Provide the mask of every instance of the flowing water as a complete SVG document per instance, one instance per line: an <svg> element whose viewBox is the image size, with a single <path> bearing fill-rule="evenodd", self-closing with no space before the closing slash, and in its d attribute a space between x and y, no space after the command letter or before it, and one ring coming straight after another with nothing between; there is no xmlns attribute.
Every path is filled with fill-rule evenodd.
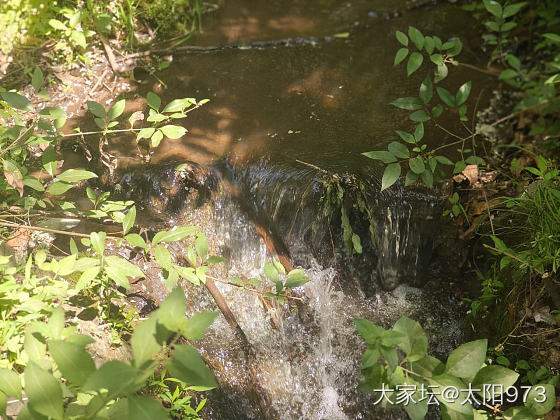
<svg viewBox="0 0 560 420"><path fill-rule="evenodd" d="M262 279L262 266L272 257L263 240L263 230L296 265L304 268L311 281L298 291L301 300L297 305L265 306L256 294L225 285L218 285L255 350L259 387L271 397L268 409L259 408L247 387L248 368L241 346L223 318L219 317L199 346L220 381L220 390L209 393L210 405L203 411L206 419L270 418L293 419L372 419L403 418L403 414L374 407L371 395L360 394L356 389L360 378L359 365L364 346L352 324L352 319L364 317L388 328L403 314L418 320L429 333L431 353L443 357L462 340L462 315L464 310L449 292L449 276L431 255L442 229L440 193L427 191L404 191L399 185L379 194L381 167L359 153L384 147L395 138L393 130L412 127L405 114L387 105L392 100L415 92L423 75L406 79L403 67L393 68L393 56L398 46L393 34L411 24L445 39L458 36L464 41L466 58L477 61L469 47L468 18L452 3L415 7L415 2L302 0L224 2L204 19L203 45L243 44L196 54L175 55L170 69L156 74L158 78L138 76L137 93L154 90L166 100L186 96L211 99L210 103L190 115L185 124L190 132L182 139L165 141L152 156L149 170L136 164L131 140L126 137L111 145L121 163L121 190L146 203L144 217L171 223L196 223L208 234L213 250L229 259L214 275L223 279L238 275ZM341 240L340 215L323 213L324 174L342 174L363 184L364 196L373 219L373 244L369 240L368 224L354 215L351 222L362 239L363 255L352 255ZM190 312L216 308L211 298L188 287ZM204 181L178 176L173 167L187 161L203 175ZM447 140L439 133L427 131L426 137L435 144ZM267 41L289 38L295 41L276 46ZM450 85L468 76L459 73Z"/></svg>

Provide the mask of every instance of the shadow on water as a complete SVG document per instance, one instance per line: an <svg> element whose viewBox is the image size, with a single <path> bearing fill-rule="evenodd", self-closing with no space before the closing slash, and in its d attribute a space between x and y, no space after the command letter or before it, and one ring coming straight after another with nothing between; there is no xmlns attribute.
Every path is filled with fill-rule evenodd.
<svg viewBox="0 0 560 420"><path fill-rule="evenodd" d="M393 55L398 46L393 34L411 24L443 38L457 36L464 41L466 57L477 59L469 47L468 19L458 7L448 4L414 9L395 17L381 1L338 2L329 0L259 2L247 0L226 3L206 19L204 44L247 43L247 48L225 48L206 53L176 55L170 68L157 75L166 86L151 78L137 83L132 107L142 106L141 96L153 89L166 102L178 97L210 98L211 102L190 115L184 123L189 132L181 139L164 141L153 154L148 168L137 156L134 139L124 136L109 144L119 161L116 192L139 201L146 220L198 224L209 236L213 250L229 259L216 275L226 279L237 274L260 278L263 264L271 258L262 236L271 238L277 250L287 253L294 264L304 267L311 281L301 290L302 305L263 309L263 304L256 296L226 285L219 287L256 351L260 385L271 396L274 418L337 419L351 418L372 419L403 418L400 412L389 412L373 407L371 396L358 393L359 365L363 346L350 320L363 317L389 328L402 314L415 318L427 329L434 354L444 356L462 340L460 304L451 297L447 281L451 275L430 261L435 238L441 233L441 195L433 191L406 191L399 185L379 194L382 168L359 153L382 148L395 139L394 130L411 128L406 114L387 105L391 100L415 92L424 74L406 80L403 68L393 69ZM244 387L247 375L240 347L223 318L218 318L200 346L221 385L205 415L213 419L263 418ZM352 215L350 222L362 240L363 254L351 254L343 243L340 213L324 214L324 174L344 174L358 181L371 214L374 240L370 242L369 222ZM254 41L314 36L319 40L291 46L249 44ZM196 298L188 305L191 312L216 308L210 297L187 288ZM435 145L450 139L428 128L425 136ZM451 87L470 75L458 74L447 81ZM391 2L391 10L409 7L411 2ZM356 198L350 190L346 200L354 207ZM176 165L188 162L190 168L175 171ZM337 38L332 35L349 31L349 37Z"/></svg>

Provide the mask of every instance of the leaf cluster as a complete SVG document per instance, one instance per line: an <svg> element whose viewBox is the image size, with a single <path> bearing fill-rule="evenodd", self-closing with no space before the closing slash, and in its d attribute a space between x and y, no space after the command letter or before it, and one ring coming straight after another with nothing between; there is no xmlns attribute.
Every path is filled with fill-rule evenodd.
<svg viewBox="0 0 560 420"><path fill-rule="evenodd" d="M452 352L445 363L427 354L428 337L418 322L403 316L395 324L392 329L387 330L365 319L354 319L356 329L367 345L361 361L361 367L364 380L359 388L365 392L378 392L384 389L383 402L387 408L403 408L412 420L423 420L427 413L429 404L441 405L443 419L487 419L491 418L512 419L533 419L550 411L555 405L555 388L549 384L541 384L525 388L524 407L511 407L504 411L493 405L492 401L514 386L519 377L519 373L500 365L486 365L487 339L472 341L461 345ZM406 402L400 399L395 386L413 386L407 392L410 399ZM446 397L445 388L457 390L453 398ZM472 405L475 400L479 403L483 401L489 403L478 409ZM497 385L489 390L483 387L491 384Z"/></svg>

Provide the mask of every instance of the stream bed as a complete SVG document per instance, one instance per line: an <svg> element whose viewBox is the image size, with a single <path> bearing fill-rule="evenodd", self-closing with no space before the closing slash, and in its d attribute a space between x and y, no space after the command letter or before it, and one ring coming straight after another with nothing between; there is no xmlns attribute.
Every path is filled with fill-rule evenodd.
<svg viewBox="0 0 560 420"><path fill-rule="evenodd" d="M272 237L295 266L303 267L311 281L298 291L301 304L266 307L256 295L229 285L217 284L255 351L259 387L270 396L269 408L261 410L246 386L248 371L241 346L223 317L219 317L197 345L216 375L221 389L211 392L203 416L209 419L375 419L406 418L406 414L374 407L372 395L357 392L360 375L359 364L365 346L352 325L353 318L366 318L388 329L403 314L419 321L429 334L431 353L443 357L462 342L465 307L455 298L450 285L459 279L441 260L436 248L452 246L455 235L440 217L445 198L439 191L405 190L399 184L379 194L382 167L360 153L382 148L395 139L394 130L412 127L405 114L388 105L393 99L416 92L422 76L406 78L403 67L393 68L393 58L398 46L393 34L412 25L445 39L458 36L463 41L466 57L476 62L476 55L469 49L469 18L455 5L448 3L417 5L413 2L304 0L240 1L219 3L219 8L205 16L200 45L235 46L170 57L172 66L154 76L137 77L134 95L144 96L151 89L163 98L163 102L186 96L211 99L210 103L190 114L184 124L189 131L182 139L163 141L146 168L133 153L135 141L125 136L109 145L119 161L119 191L142 204L144 224L196 224L207 234L213 252L228 258L213 275L223 279L239 276L263 278L262 267L273 258L262 237ZM360 184L372 218L372 229L356 216L351 221L363 244L363 254L352 254L343 243L339 215L324 213L324 174L344 174ZM191 314L203 310L217 310L212 299L205 291L185 285ZM162 282L137 285L138 291L157 301L166 296ZM202 181L183 176L174 168L186 163L205 175ZM439 132L426 131L432 144L448 140ZM438 419L435 407L429 415Z"/></svg>

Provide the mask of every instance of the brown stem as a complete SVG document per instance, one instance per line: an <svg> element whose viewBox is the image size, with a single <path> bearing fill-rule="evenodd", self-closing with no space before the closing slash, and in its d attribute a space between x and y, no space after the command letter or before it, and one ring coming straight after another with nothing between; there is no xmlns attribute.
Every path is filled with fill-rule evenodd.
<svg viewBox="0 0 560 420"><path fill-rule="evenodd" d="M90 238L90 235L80 233L53 229L34 226L25 225L11 222L0 221L0 226L7 227L22 229L47 232L55 234L61 234L71 236ZM107 234L106 238L116 240L121 238L116 236L108 235Z"/></svg>
<svg viewBox="0 0 560 420"><path fill-rule="evenodd" d="M499 74L500 73L487 70L467 63L460 63L459 61L458 65L481 73L490 75L498 78Z"/></svg>
<svg viewBox="0 0 560 420"><path fill-rule="evenodd" d="M121 72L121 69L119 65L116 60L115 56L108 42L104 37L100 36L99 37L105 50L107 57L107 58L112 69L114 74L118 76Z"/></svg>

